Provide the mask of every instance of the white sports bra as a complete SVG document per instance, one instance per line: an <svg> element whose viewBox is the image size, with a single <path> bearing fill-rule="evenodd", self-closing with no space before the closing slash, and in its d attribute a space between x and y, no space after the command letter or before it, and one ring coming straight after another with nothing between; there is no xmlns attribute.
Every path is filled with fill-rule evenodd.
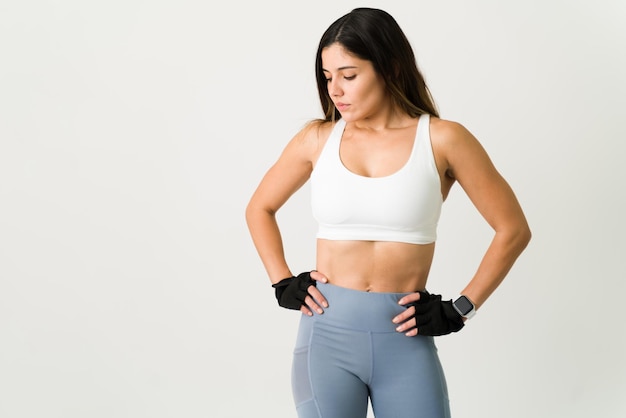
<svg viewBox="0 0 626 418"><path fill-rule="evenodd" d="M416 135L411 154L406 164L393 174L382 177L367 177L353 173L344 166L340 158L340 145L346 122L341 118L335 125L322 151L311 175L311 200L313 214L319 225L317 238L332 240L390 241L417 244L435 243L437 226L443 201L439 175L435 162L430 139L429 126L430 119L428 114L422 114L419 119Z"/></svg>

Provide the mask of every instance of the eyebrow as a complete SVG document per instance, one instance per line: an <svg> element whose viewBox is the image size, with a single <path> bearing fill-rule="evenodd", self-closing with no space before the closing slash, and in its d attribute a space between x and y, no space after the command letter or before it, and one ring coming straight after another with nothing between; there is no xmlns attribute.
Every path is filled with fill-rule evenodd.
<svg viewBox="0 0 626 418"><path fill-rule="evenodd" d="M337 70L339 71L347 69L354 69L359 68L356 66L342 66L344 67L339 67ZM323 72L330 72L329 70L322 68Z"/></svg>

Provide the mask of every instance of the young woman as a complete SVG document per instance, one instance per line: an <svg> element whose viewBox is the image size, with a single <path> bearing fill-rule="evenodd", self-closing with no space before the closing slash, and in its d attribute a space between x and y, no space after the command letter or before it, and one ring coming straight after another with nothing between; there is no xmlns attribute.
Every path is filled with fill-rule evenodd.
<svg viewBox="0 0 626 418"><path fill-rule="evenodd" d="M334 22L322 36L316 56L316 74L320 100L326 118L311 122L289 142L277 162L269 169L248 204L246 216L251 235L273 285L280 306L303 312L293 358L293 395L300 418L365 418L369 396L376 417L448 417L450 413L446 385L433 337L459 331L470 316L480 307L498 286L530 240L530 230L513 191L497 171L479 142L461 124L440 119L416 62L411 46L395 20L388 13L376 9L358 8ZM436 242L436 230L442 204L454 182L458 182L495 233L478 269L457 298L447 300L425 290ZM310 178L313 212L319 224L315 270L294 276L286 261L275 213Z"/></svg>

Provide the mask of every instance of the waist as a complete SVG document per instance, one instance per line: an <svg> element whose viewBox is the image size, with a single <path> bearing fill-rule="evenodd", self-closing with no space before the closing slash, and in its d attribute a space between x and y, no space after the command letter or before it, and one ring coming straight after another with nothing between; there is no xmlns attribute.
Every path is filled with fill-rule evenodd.
<svg viewBox="0 0 626 418"><path fill-rule="evenodd" d="M404 311L405 307L398 304L398 300L411 292L369 292L351 289L334 285L329 283L318 283L317 287L328 301L329 305L321 315L314 315L311 319L317 322L324 323L334 326L353 330L377 332L395 332L396 324L392 323L392 318Z"/></svg>
<svg viewBox="0 0 626 418"><path fill-rule="evenodd" d="M434 244L421 245L392 242L368 241L338 241L318 239L316 269L328 277L331 283L339 286L361 291L398 293L403 292L413 292L425 288L434 253Z"/></svg>

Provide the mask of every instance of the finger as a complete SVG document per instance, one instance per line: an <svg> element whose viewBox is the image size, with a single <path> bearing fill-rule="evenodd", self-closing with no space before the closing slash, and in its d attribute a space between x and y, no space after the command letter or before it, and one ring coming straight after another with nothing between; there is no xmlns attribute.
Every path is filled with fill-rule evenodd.
<svg viewBox="0 0 626 418"><path fill-rule="evenodd" d="M328 303L327 301L320 291L314 286L310 286L307 290L307 291L317 303L321 304L324 308L328 307Z"/></svg>
<svg viewBox="0 0 626 418"><path fill-rule="evenodd" d="M303 305L302 305L300 309L300 311L304 314L308 316L313 316L313 313L309 310L307 306Z"/></svg>
<svg viewBox="0 0 626 418"><path fill-rule="evenodd" d="M408 337L413 337L417 335L418 335L418 329L416 328L414 328L404 334Z"/></svg>
<svg viewBox="0 0 626 418"><path fill-rule="evenodd" d="M415 311L414 307L412 306L408 308L403 312L392 319L393 324L394 323L399 324L406 321L412 316L414 315Z"/></svg>
<svg viewBox="0 0 626 418"><path fill-rule="evenodd" d="M310 272L310 277L315 280L318 281L325 283L329 282L328 281L328 278L323 274L315 270L314 270Z"/></svg>
<svg viewBox="0 0 626 418"><path fill-rule="evenodd" d="M421 296L420 297L420 293L416 292L405 296L401 298L398 302L401 305L405 305L409 303L419 301Z"/></svg>
<svg viewBox="0 0 626 418"><path fill-rule="evenodd" d="M416 328L417 331L416 334L426 335L435 335L437 334L433 334L433 329L431 325L427 324L425 325L418 325Z"/></svg>
<svg viewBox="0 0 626 418"><path fill-rule="evenodd" d="M412 318L396 327L396 331L400 332L404 332L408 330L410 330L416 327L416 322L414 318Z"/></svg>
<svg viewBox="0 0 626 418"><path fill-rule="evenodd" d="M323 313L323 309L316 303L312 297L308 295L305 299L305 303L308 307L310 309L313 311L319 313L317 314L321 314Z"/></svg>

